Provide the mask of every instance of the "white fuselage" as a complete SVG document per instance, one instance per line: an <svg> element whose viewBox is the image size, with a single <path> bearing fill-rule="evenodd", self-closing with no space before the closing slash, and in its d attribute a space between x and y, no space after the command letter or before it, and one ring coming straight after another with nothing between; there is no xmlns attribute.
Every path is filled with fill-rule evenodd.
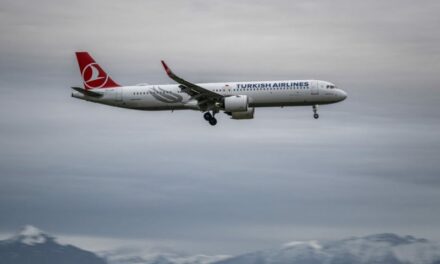
<svg viewBox="0 0 440 264"><path fill-rule="evenodd" d="M224 96L245 95L249 96L249 107L270 107L293 106L310 105L329 104L339 102L345 99L347 95L343 90L336 88L331 82L312 80L289 80L285 81L230 82L216 83L203 83L198 85L204 88ZM119 107L142 110L173 110L186 109L199 110L198 102L186 93L182 91L178 84L167 84L163 85L141 85L110 88L91 89L90 91L96 92L104 95L100 98L85 95L77 91L73 91L72 96L76 98Z"/></svg>

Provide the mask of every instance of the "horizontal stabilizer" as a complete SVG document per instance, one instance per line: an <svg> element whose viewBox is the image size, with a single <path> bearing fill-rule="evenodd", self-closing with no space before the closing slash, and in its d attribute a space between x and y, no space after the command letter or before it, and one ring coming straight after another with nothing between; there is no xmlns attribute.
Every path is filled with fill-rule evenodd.
<svg viewBox="0 0 440 264"><path fill-rule="evenodd" d="M85 88L77 87L70 87L74 90L83 94L87 96L98 98L103 96L103 94L96 92L84 89Z"/></svg>

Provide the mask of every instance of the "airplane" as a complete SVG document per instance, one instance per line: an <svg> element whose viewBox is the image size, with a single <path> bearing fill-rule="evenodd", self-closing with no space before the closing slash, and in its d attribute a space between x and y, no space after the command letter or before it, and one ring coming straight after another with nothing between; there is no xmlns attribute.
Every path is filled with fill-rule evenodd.
<svg viewBox="0 0 440 264"><path fill-rule="evenodd" d="M72 87L72 97L92 102L118 107L141 110L169 110L173 111L187 109L203 112L203 118L213 126L217 124L216 114L222 111L234 120L254 119L255 108L264 107L312 106L314 119L319 119L318 106L340 102L346 99L347 93L330 82L317 80L292 80L270 81L231 82L209 83L192 83L174 74L165 62L161 61L166 73L176 84L160 84L156 85L142 84L131 86L122 86L115 82L91 56L88 52L75 52L83 82L83 87Z"/></svg>

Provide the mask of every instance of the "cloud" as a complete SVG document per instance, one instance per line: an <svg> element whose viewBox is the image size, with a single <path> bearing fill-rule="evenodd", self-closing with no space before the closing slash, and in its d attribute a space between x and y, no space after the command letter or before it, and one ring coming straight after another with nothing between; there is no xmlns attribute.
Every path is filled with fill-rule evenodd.
<svg viewBox="0 0 440 264"><path fill-rule="evenodd" d="M122 240L184 241L177 246L188 251L229 254L265 247L297 238L307 240L386 231L410 231L423 237L440 238L434 230L440 218L438 210L439 188L437 157L440 151L437 135L439 114L436 108L438 100L439 43L437 1L429 1L416 5L411 1L368 2L358 1L270 1L169 1L153 2L85 1L65 2L44 0L37 5L5 0L0 10L0 57L0 154L0 230L7 233L29 222L51 232L81 237L101 237ZM81 83L73 54L74 50L89 50L110 74L120 83L170 83L158 61L166 59L175 72L194 82L208 81L318 78L334 81L349 93L348 100L340 104L320 107L320 121L313 120L311 108L257 109L255 120L235 121L224 115L219 116L219 125L213 129L203 122L200 113L190 111L162 112L144 112L113 108L72 99L68 87Z"/></svg>

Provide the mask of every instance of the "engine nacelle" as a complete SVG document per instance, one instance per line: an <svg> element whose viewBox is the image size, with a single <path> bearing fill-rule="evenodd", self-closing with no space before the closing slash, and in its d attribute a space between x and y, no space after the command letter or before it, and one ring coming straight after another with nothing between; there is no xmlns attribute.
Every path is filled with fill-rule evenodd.
<svg viewBox="0 0 440 264"><path fill-rule="evenodd" d="M237 112L232 112L231 115L231 119L253 119L254 117L254 111L255 111L254 107L248 107L247 111Z"/></svg>
<svg viewBox="0 0 440 264"><path fill-rule="evenodd" d="M249 100L247 95L239 95L235 96L230 96L225 98L224 101L224 108L225 112L233 112L231 113L238 112L244 112L248 111L248 104Z"/></svg>

